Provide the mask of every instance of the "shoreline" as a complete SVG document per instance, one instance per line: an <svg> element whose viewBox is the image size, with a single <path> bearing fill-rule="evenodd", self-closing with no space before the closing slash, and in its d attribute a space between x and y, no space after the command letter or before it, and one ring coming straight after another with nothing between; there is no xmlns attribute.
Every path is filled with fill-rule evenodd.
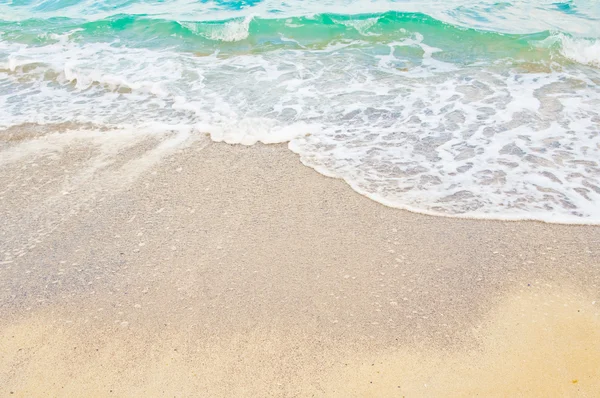
<svg viewBox="0 0 600 398"><path fill-rule="evenodd" d="M368 396L400 392L413 395L496 392L498 380L481 373L481 368L513 381L506 393L521 393L544 387L550 394L598 391L586 371L600 365L592 359L600 356L599 338L600 227L513 221L477 220L428 216L386 207L353 191L343 180L326 178L300 163L298 157L281 145L242 147L200 140L159 152L164 139L143 136L114 146L108 139L82 140L67 136L60 150L45 150L0 169L0 183L4 183L0 213L7 222L1 229L3 262L0 274L0 336L7 337L0 353L0 384L17 396L87 394L115 396L183 394L201 391L210 395L285 395ZM531 372L516 372L520 360L532 358ZM560 371L548 371L547 363L551 357L560 362ZM56 375L41 383L49 368L54 366ZM580 361L569 361L567 353L573 353Z"/></svg>

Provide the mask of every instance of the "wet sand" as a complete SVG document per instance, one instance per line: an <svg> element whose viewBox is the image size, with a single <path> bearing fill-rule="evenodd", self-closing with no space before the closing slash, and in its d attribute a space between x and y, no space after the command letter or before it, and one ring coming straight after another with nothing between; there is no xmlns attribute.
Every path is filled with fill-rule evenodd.
<svg viewBox="0 0 600 398"><path fill-rule="evenodd" d="M51 134L26 126L0 134L0 379L0 396L499 396L595 396L600 389L600 228L524 222L475 221L425 216L385 207L353 192L343 181L327 178L306 167L284 145L243 147L211 143L206 138L174 134L167 137L143 133L130 138L109 131L99 134L59 132Z"/></svg>

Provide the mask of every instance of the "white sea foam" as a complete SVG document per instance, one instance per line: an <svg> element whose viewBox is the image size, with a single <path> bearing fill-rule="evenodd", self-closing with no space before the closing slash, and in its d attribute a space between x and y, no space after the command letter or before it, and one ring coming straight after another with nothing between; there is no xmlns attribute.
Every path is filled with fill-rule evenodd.
<svg viewBox="0 0 600 398"><path fill-rule="evenodd" d="M250 25L255 15L249 15L241 19L232 20L221 24L206 24L199 28L199 25L189 22L180 22L181 25L186 27L195 33L203 36L211 40L227 42L231 42L240 41L248 38Z"/></svg>
<svg viewBox="0 0 600 398"><path fill-rule="evenodd" d="M62 34L50 33L46 33L46 32L39 35L37 36L40 38L45 39L49 39L54 40L62 44L66 44L70 39L72 35L78 32L80 32L84 30L83 28L77 28Z"/></svg>
<svg viewBox="0 0 600 398"><path fill-rule="evenodd" d="M168 131L180 129L193 133L208 132L213 140L250 145L258 142L271 143L287 141L304 163L327 175L344 179L357 191L389 206L442 215L502 219L535 219L553 222L600 223L600 87L600 71L592 68L584 73L577 65L556 72L538 73L507 70L504 65L462 66L443 62L437 57L441 50L427 44L427 38L415 33L370 54L362 41L333 43L325 49L279 50L258 54L199 57L167 50L130 49L108 44L79 44L60 40L44 47L29 47L0 41L0 128L26 123L86 122L116 128Z"/></svg>
<svg viewBox="0 0 600 398"><path fill-rule="evenodd" d="M560 55L580 64L600 68L600 39L583 38L570 36L563 33L555 33L540 41L533 43L538 47L548 49L557 48Z"/></svg>
<svg viewBox="0 0 600 398"><path fill-rule="evenodd" d="M579 63L597 67L600 67L600 39L590 39L574 38L561 34L560 36L561 46L561 53L566 57Z"/></svg>

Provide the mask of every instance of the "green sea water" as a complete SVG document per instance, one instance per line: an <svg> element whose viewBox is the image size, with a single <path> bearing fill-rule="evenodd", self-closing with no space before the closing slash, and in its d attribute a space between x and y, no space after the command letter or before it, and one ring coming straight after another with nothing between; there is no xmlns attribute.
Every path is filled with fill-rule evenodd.
<svg viewBox="0 0 600 398"><path fill-rule="evenodd" d="M82 43L105 43L136 48L169 48L184 52L211 52L218 51L225 54L257 53L282 49L316 49L323 48L332 43L355 40L360 42L363 47L370 46L377 48L395 40L407 39L416 32L427 37L429 41L444 50L443 58L447 58L455 62L470 63L480 59L520 58L535 61L547 61L554 57L558 61L566 62L560 55L560 40L546 40L560 34L549 30L522 34L495 32L453 25L433 18L423 13L388 12L378 14L347 15L339 14L321 14L296 17L265 19L258 17L250 17L216 21L177 21L137 15L116 15L106 19L89 21L58 17L42 20L34 18L19 22L5 21L0 22L0 28L3 40L31 46L42 46L56 43L63 35L70 35L70 40Z"/></svg>

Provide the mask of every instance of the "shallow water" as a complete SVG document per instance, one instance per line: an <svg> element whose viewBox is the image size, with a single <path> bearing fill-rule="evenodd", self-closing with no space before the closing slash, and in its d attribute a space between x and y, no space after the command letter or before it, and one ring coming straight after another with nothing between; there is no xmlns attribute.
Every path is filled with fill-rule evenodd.
<svg viewBox="0 0 600 398"><path fill-rule="evenodd" d="M244 144L286 142L303 162L324 174L345 179L354 189L386 205L439 215L502 219L527 219L571 223L600 223L600 3L593 1L552 2L548 1L479 2L453 1L181 1L169 2L57 0L0 2L0 129L27 123L90 123L100 128L115 128L127 134L140 129L169 132L209 133L214 140Z"/></svg>

